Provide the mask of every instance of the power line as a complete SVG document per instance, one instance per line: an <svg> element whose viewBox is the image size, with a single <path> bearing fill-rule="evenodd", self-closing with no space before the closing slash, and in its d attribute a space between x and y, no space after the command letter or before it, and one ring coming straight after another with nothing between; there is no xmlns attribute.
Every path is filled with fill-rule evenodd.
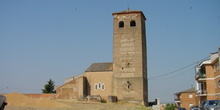
<svg viewBox="0 0 220 110"><path fill-rule="evenodd" d="M200 62L200 61L204 61L203 60L208 58L209 57L211 56L207 56L207 57L200 59L200 60L186 66L173 71L160 75L153 77L147 79L154 79L165 76L171 74L175 73L189 67Z"/></svg>
<svg viewBox="0 0 220 110"><path fill-rule="evenodd" d="M171 72L166 73L161 75L149 78L147 79L153 79L157 78L171 74L179 71L191 66L195 64L196 63L192 63L192 64L186 66Z"/></svg>
<svg viewBox="0 0 220 110"><path fill-rule="evenodd" d="M195 68L193 67L189 69L187 69L187 70L175 75L176 76L171 76L166 78L160 79L153 79L156 80L164 80L172 78L177 77L181 75L186 73L191 70Z"/></svg>

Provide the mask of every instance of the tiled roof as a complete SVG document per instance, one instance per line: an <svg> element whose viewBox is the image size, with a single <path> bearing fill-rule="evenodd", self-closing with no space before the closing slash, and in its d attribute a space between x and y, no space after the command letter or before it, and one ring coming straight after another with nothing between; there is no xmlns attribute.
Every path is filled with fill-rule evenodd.
<svg viewBox="0 0 220 110"><path fill-rule="evenodd" d="M195 88L191 88L183 91L180 92L183 93L190 93L195 92Z"/></svg>
<svg viewBox="0 0 220 110"><path fill-rule="evenodd" d="M191 88L177 93L175 94L186 93L195 93L196 92L195 88Z"/></svg>
<svg viewBox="0 0 220 110"><path fill-rule="evenodd" d="M84 72L98 72L109 71L113 71L113 63L112 62L109 62L105 63L94 63Z"/></svg>

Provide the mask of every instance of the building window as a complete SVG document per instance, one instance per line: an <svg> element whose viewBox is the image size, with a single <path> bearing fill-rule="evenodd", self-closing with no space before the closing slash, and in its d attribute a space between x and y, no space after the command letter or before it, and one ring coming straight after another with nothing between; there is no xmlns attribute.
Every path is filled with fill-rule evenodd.
<svg viewBox="0 0 220 110"><path fill-rule="evenodd" d="M214 72L216 72L216 70L217 64L214 64Z"/></svg>
<svg viewBox="0 0 220 110"><path fill-rule="evenodd" d="M98 89L101 89L101 83L99 81L98 85Z"/></svg>
<svg viewBox="0 0 220 110"><path fill-rule="evenodd" d="M96 91L100 89L103 90L105 90L105 84L100 82L96 83L94 85L94 90Z"/></svg>
<svg viewBox="0 0 220 110"><path fill-rule="evenodd" d="M121 21L119 23L119 28L123 28L124 27L124 23L125 22Z"/></svg>
<svg viewBox="0 0 220 110"><path fill-rule="evenodd" d="M102 84L102 88L100 89L105 90L105 86L103 82Z"/></svg>
<svg viewBox="0 0 220 110"><path fill-rule="evenodd" d="M193 95L191 94L189 94L189 98L193 98Z"/></svg>
<svg viewBox="0 0 220 110"><path fill-rule="evenodd" d="M130 22L130 27L132 27L136 26L136 22L133 20L131 21Z"/></svg>
<svg viewBox="0 0 220 110"><path fill-rule="evenodd" d="M213 65L214 71L215 72L219 71L220 66L219 68L219 62L217 62L217 63Z"/></svg>
<svg viewBox="0 0 220 110"><path fill-rule="evenodd" d="M98 86L96 82L94 85L94 90L98 90Z"/></svg>
<svg viewBox="0 0 220 110"><path fill-rule="evenodd" d="M218 82L218 88L220 88L220 79Z"/></svg>
<svg viewBox="0 0 220 110"><path fill-rule="evenodd" d="M190 102L189 107L193 106L192 102L191 104Z"/></svg>
<svg viewBox="0 0 220 110"><path fill-rule="evenodd" d="M219 72L220 69L219 62L217 62L217 69Z"/></svg>

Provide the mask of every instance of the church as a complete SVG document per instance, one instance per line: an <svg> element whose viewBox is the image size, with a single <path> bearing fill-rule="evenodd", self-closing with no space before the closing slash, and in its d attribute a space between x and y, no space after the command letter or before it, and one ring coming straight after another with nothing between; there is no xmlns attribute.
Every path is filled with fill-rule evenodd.
<svg viewBox="0 0 220 110"><path fill-rule="evenodd" d="M56 88L57 98L64 99L79 99L83 97L92 96L99 96L103 99L108 100L108 97L116 97L118 101L134 102L146 105L148 105L148 91L147 68L147 61L146 38L146 31L145 24L146 18L142 11L136 10L129 10L112 13L113 17L113 62L98 63L94 63L84 71L84 73L78 75L64 80L64 84Z"/></svg>

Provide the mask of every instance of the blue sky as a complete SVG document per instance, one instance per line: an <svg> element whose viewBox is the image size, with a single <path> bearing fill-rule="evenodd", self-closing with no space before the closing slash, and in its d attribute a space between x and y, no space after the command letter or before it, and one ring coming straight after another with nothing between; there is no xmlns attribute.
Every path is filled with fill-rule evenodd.
<svg viewBox="0 0 220 110"><path fill-rule="evenodd" d="M216 52L218 47L220 47L220 0L214 0L210 1L206 0L144 0L108 0L110 1L98 0L89 1L83 0L10 0L0 0L0 89L0 93L5 93L8 86L8 92L35 93L40 93L44 85L50 78L55 81L55 85L62 85L64 79L83 73L92 63L99 62L112 62L113 26L113 20L112 13L129 9L134 10L142 10L147 19L146 23L147 39L148 70L149 84L149 100L152 101L156 98L160 98L162 102L172 102L174 97L173 94L180 91L191 88L195 83L194 78L195 72L193 68L196 64L177 72L154 79L150 78L165 74L179 69L193 63L206 57L212 52Z"/></svg>

